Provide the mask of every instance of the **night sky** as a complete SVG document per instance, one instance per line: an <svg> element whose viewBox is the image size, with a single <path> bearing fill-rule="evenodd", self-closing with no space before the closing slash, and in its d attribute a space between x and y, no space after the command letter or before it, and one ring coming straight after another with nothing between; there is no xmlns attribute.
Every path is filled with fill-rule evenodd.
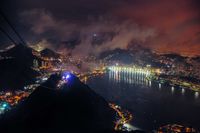
<svg viewBox="0 0 200 133"><path fill-rule="evenodd" d="M128 45L140 45L151 48L151 49L160 53L176 52L185 55L193 56L194 55L200 55L200 0L1 0L1 9L24 39L28 45L44 45L42 46L53 48L59 51L71 52L74 55L79 55L98 54L105 50L119 48L126 49ZM11 44L11 42L0 32L0 49ZM17 39L6 24L1 17L1 28L3 28L11 35Z"/></svg>

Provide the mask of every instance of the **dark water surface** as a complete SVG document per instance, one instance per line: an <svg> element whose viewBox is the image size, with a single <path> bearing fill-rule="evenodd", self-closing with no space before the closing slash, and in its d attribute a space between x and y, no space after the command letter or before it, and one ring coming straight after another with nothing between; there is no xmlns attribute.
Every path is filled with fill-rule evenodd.
<svg viewBox="0 0 200 133"><path fill-rule="evenodd" d="M178 87L173 87L169 85L165 84L160 84L160 86L158 82L151 82L146 80L145 75L141 74L122 72L118 72L110 71L101 76L92 78L86 83L93 89L107 100L113 102L130 111L133 115L133 119L131 124L144 130L152 130L164 125L169 124L173 124L173 123L185 125L189 126L191 125L197 129L200 129L200 97L198 92L194 92L189 90Z"/></svg>

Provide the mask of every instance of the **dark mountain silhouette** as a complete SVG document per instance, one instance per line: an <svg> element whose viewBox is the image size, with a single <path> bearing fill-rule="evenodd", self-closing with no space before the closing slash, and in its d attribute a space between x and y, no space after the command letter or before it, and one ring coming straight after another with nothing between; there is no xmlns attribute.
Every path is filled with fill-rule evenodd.
<svg viewBox="0 0 200 133"><path fill-rule="evenodd" d="M42 57L54 58L58 58L61 56L59 54L50 49L46 48L47 49L42 50L40 53Z"/></svg>
<svg viewBox="0 0 200 133"><path fill-rule="evenodd" d="M165 54L161 55L167 58L172 59L175 61L181 62L185 62L187 57L184 57L178 54L174 53L170 53L169 54Z"/></svg>
<svg viewBox="0 0 200 133"><path fill-rule="evenodd" d="M12 48L4 52L0 53L1 56L4 57L12 57L16 59L18 61L20 62L18 63L24 63L25 65L32 66L32 63L33 59L37 58L34 54L33 56L32 50L33 52L33 49L27 46L21 44L17 44L19 45L16 45Z"/></svg>
<svg viewBox="0 0 200 133"><path fill-rule="evenodd" d="M146 48L137 45L135 46L128 47L128 49L122 49L118 48L113 50L108 50L101 53L100 52L99 58L107 61L118 61L125 64L130 64L134 63L139 65L142 66L146 66L147 64L151 64L153 66L161 66L161 64L156 60L157 56L157 55L150 50Z"/></svg>
<svg viewBox="0 0 200 133"><path fill-rule="evenodd" d="M9 112L2 118L1 123L1 131L12 132L12 131L19 132L70 132L86 131L103 130L113 130L114 122L113 124L115 114L112 109L110 109L107 102L101 97L95 93L87 86L83 84L73 75L73 83L67 84L60 90L56 90L55 85L59 78L57 75L54 75L45 83L39 87L23 102L13 110Z"/></svg>
<svg viewBox="0 0 200 133"><path fill-rule="evenodd" d="M117 48L117 49L112 50L108 50L103 52L99 55L99 59L103 59L107 61L119 61L123 63L130 64L134 61L134 58L132 54L127 50Z"/></svg>
<svg viewBox="0 0 200 133"><path fill-rule="evenodd" d="M33 60L35 59L39 60L32 52L33 49L23 45L16 45L16 46L12 48L7 51L3 52L0 53L1 57L7 58L5 57L11 57L8 59L4 59L0 60L0 89L20 89L25 85L33 82L34 81L34 77L35 77L40 74L31 68L33 65Z"/></svg>
<svg viewBox="0 0 200 133"><path fill-rule="evenodd" d="M62 89L56 89L56 85L60 78L60 75L52 75L48 80L48 81L39 87L24 101L20 104L14 109L4 115L0 120L0 131L8 132L33 133L51 132L52 133L97 133L95 132L104 133L112 133L116 132L112 129L114 128L115 112L111 109L106 101L100 96L93 91L86 85L80 82L78 78L72 75L68 83L63 86Z"/></svg>
<svg viewBox="0 0 200 133"><path fill-rule="evenodd" d="M196 56L198 57L194 57L191 59L200 63L200 56Z"/></svg>

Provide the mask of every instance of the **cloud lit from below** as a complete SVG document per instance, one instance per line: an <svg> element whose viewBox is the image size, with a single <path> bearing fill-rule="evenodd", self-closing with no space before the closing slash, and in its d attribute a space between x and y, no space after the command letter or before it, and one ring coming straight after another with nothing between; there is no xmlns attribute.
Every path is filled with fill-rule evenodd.
<svg viewBox="0 0 200 133"><path fill-rule="evenodd" d="M186 55L200 55L200 38L199 34L200 24L200 12L196 5L197 1L193 0L189 1L185 0L177 0L170 2L166 0L160 1L156 0L148 1L144 0L140 1L118 1L109 9L104 13L96 15L92 14L85 15L86 19L78 19L74 20L67 17L59 17L54 10L42 8L36 8L20 12L20 16L23 23L27 25L32 33L40 40L48 44L47 46L66 53L69 53L75 56L89 55L91 54L96 55L105 50L111 50L117 48L126 49L128 45L133 42L136 42L143 46L151 49L160 53L174 52ZM105 8L110 6L109 2L101 1L106 5ZM80 10L85 10L85 4ZM79 14L74 14L76 17ZM67 16L70 13L66 13Z"/></svg>

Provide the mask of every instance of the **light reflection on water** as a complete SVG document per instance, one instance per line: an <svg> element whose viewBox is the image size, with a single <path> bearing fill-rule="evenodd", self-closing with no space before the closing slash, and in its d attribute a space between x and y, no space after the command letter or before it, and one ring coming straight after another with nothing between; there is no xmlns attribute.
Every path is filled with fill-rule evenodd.
<svg viewBox="0 0 200 133"><path fill-rule="evenodd" d="M160 90L162 86L160 82L159 84L159 88Z"/></svg>
<svg viewBox="0 0 200 133"><path fill-rule="evenodd" d="M172 95L173 94L174 94L175 89L173 85L171 88Z"/></svg>
<svg viewBox="0 0 200 133"><path fill-rule="evenodd" d="M132 124L138 127L149 130L154 129L159 126L164 125L171 123L187 124L197 126L195 127L200 127L200 118L198 117L200 110L200 102L199 93L191 91L188 89L161 83L147 80L146 75L132 72L109 71L102 77L97 77L89 80L88 85L98 93L106 99L122 106L129 110L134 116Z"/></svg>
<svg viewBox="0 0 200 133"><path fill-rule="evenodd" d="M151 81L148 81L146 77L148 77L144 74L140 74L136 72L130 72L114 71L110 71L108 72L109 80L110 82L123 83L131 84L135 84L142 85L151 86Z"/></svg>
<svg viewBox="0 0 200 133"><path fill-rule="evenodd" d="M183 87L181 91L182 95L186 94L185 93L185 89Z"/></svg>
<svg viewBox="0 0 200 133"><path fill-rule="evenodd" d="M199 97L199 92L195 92L195 98L198 99Z"/></svg>
<svg viewBox="0 0 200 133"><path fill-rule="evenodd" d="M114 70L116 71L108 71L108 75L110 83L111 82L119 83L123 83L139 85L150 87L152 87L152 82L151 80L147 80L147 75L142 73L142 74L137 72L131 71L133 72L128 72L120 71ZM197 99L199 98L199 92L194 92L194 98ZM171 86L171 93L174 94L176 88L173 86ZM162 86L162 84L161 83L157 83L156 86L158 86L159 90L161 90ZM181 90L181 94L184 95L185 91L185 90L183 87Z"/></svg>

